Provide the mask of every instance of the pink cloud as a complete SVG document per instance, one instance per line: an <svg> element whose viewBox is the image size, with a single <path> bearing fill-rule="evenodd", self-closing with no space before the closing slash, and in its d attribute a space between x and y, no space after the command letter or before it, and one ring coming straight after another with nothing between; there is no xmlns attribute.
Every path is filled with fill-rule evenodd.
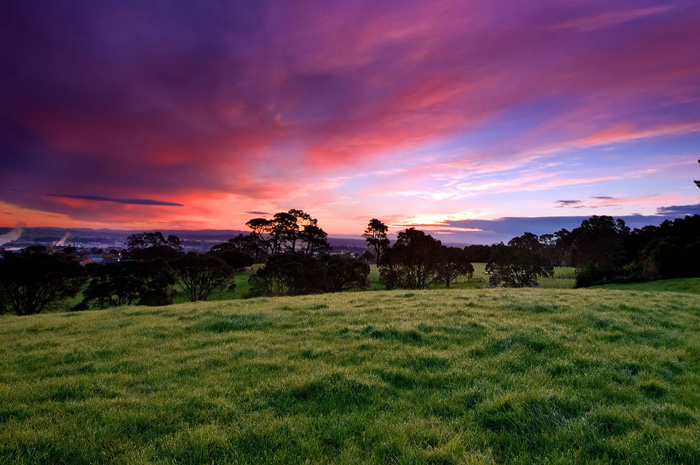
<svg viewBox="0 0 700 465"><path fill-rule="evenodd" d="M672 6L660 6L656 7L642 8L636 9L611 11L592 16L580 18L560 23L552 26L552 29L572 29L581 32L588 32L611 27L638 19L656 15L664 13L672 9Z"/></svg>
<svg viewBox="0 0 700 465"><path fill-rule="evenodd" d="M241 210L272 210L290 205L327 212L330 221L348 222L344 211L374 195L414 198L426 210L432 202L459 199L466 195L549 190L616 179L590 169L584 173L544 173L540 163L551 162L565 150L692 135L700 131L700 51L699 8L677 4L626 9L617 2L533 2L506 6L486 1L392 2L359 1L332 5L303 3L225 5L215 11L193 4L177 9L166 3L134 9L92 3L70 7L61 15L19 4L9 7L2 23L11 43L23 46L7 50L8 82L0 91L2 162L0 184L29 192L1 191L2 200L17 207L69 216L77 221L181 221L188 224L240 224L241 218L226 215L235 202L246 205ZM108 212L90 202L66 203L43 195L68 193L116 198L162 199L187 206L187 214L143 206L116 205ZM422 160L414 154L436 142L463 139L463 145ZM365 186L371 176L387 181L380 187ZM509 181L493 175L511 170ZM387 211L397 202L388 201L380 210ZM581 32L596 31L582 40Z"/></svg>

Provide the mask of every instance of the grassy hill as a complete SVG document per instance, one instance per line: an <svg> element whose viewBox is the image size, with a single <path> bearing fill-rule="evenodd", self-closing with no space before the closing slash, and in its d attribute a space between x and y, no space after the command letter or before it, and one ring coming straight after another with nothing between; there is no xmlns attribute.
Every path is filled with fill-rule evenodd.
<svg viewBox="0 0 700 465"><path fill-rule="evenodd" d="M646 282L623 284L609 284L596 287L600 289L609 289L633 291L662 292L680 292L685 293L700 294L700 278L681 278L677 279L672 279Z"/></svg>
<svg viewBox="0 0 700 465"><path fill-rule="evenodd" d="M0 318L0 463L161 463L378 463L580 463L700 463L700 295L604 290L504 289L373 292L173 305L161 308L128 307L97 311Z"/></svg>

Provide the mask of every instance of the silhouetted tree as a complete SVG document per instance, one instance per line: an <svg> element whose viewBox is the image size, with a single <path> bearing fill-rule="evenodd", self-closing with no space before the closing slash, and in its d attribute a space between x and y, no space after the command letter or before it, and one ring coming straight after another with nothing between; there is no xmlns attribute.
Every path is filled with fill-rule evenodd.
<svg viewBox="0 0 700 465"><path fill-rule="evenodd" d="M441 281L445 283L445 287L449 288L451 282L455 280L458 276L467 275L469 279L473 274L474 268L469 259L466 252L461 248L442 246L440 259L439 259L436 270L437 276Z"/></svg>
<svg viewBox="0 0 700 465"><path fill-rule="evenodd" d="M331 247L327 240L327 233L314 224L307 224L299 234L299 239L304 243L303 252L307 254L324 253L330 251Z"/></svg>
<svg viewBox="0 0 700 465"><path fill-rule="evenodd" d="M55 306L65 299L76 295L87 279L85 271L77 261L61 253L50 254L30 251L24 251L19 253L5 252L0 262L0 311L9 311L19 315L27 315L36 314Z"/></svg>
<svg viewBox="0 0 700 465"><path fill-rule="evenodd" d="M464 249L471 263L486 263L489 259L491 252L491 245L468 245Z"/></svg>
<svg viewBox="0 0 700 465"><path fill-rule="evenodd" d="M528 247L530 237L519 237L510 241L508 246L501 243L493 246L491 256L486 266L486 272L491 274L490 285L497 285L502 283L507 287L524 287L537 286L538 278L553 276L554 270L549 257L540 251Z"/></svg>
<svg viewBox="0 0 700 465"><path fill-rule="evenodd" d="M645 255L648 261L647 266L651 266L660 277L665 278L696 277L700 276L700 218L700 214L672 220L667 220L654 229L654 237L646 246ZM652 233L648 228L647 233Z"/></svg>
<svg viewBox="0 0 700 465"><path fill-rule="evenodd" d="M229 288L233 288L235 284L229 282L234 273L233 268L228 265L225 261L213 255L191 252L175 262L174 267L177 274L177 284L181 289L190 301L200 301L207 300L216 289L225 287L230 284Z"/></svg>
<svg viewBox="0 0 700 465"><path fill-rule="evenodd" d="M271 225L271 221L264 218L256 218L249 220L245 225L251 229L250 236L255 244L256 249L265 250L265 255L266 257L271 246L271 241L267 239L263 236L269 232Z"/></svg>
<svg viewBox="0 0 700 465"><path fill-rule="evenodd" d="M615 219L609 216L592 216L591 218L584 220L580 226L572 231L574 261L577 267L581 267L590 263L594 263L602 269L612 269L624 265L627 259L626 254L625 239L631 232L622 219Z"/></svg>
<svg viewBox="0 0 700 465"><path fill-rule="evenodd" d="M374 249L374 256L377 264L380 263L382 252L391 244L387 237L388 227L383 222L373 217L362 235L370 248Z"/></svg>
<svg viewBox="0 0 700 465"><path fill-rule="evenodd" d="M349 257L339 255L325 256L326 273L327 281L326 290L330 292L339 292L344 290L353 289L366 290L369 286L369 281L370 267L366 262Z"/></svg>
<svg viewBox="0 0 700 465"><path fill-rule="evenodd" d="M254 261L249 254L241 251L230 248L226 249L218 249L215 251L214 246L207 254L218 258L222 260L233 269L234 274L243 268L253 265Z"/></svg>
<svg viewBox="0 0 700 465"><path fill-rule="evenodd" d="M419 230L411 228L399 233L395 244L384 251L384 257L379 265L380 275L388 290L397 287L411 289L426 289L436 278L442 250L442 243Z"/></svg>
<svg viewBox="0 0 700 465"><path fill-rule="evenodd" d="M169 235L166 239L161 232L146 232L129 235L126 242L127 255L132 258L138 260L150 260L163 259L170 260L175 259L181 256L183 248L180 240L177 236Z"/></svg>
<svg viewBox="0 0 700 465"><path fill-rule="evenodd" d="M302 210L292 209L287 212L281 212L274 214L271 220L260 218L253 219L245 224L251 229L251 234L268 244L270 254L274 255L285 252L297 252L297 242L302 241L306 242L300 249L308 253L329 249L330 245L326 248L327 243L325 239L326 233L318 227L317 220ZM304 241L305 237L312 242ZM268 237L264 239L263 235Z"/></svg>
<svg viewBox="0 0 700 465"><path fill-rule="evenodd" d="M289 253L283 254L271 255L264 266L259 269L249 279L251 296L258 296L269 295L273 296L286 295L298 295L324 292L326 283L326 268L321 260L302 253Z"/></svg>
<svg viewBox="0 0 700 465"><path fill-rule="evenodd" d="M165 305L172 304L172 300L175 294L171 287L176 281L175 273L166 261L161 259L150 261L123 261L115 263L102 265L94 265L89 268L92 276L83 294L85 298L82 304L82 308L88 308L92 301L99 308L127 305L135 303L142 305Z"/></svg>
<svg viewBox="0 0 700 465"><path fill-rule="evenodd" d="M323 236L323 241L325 241L325 232L317 227L317 219L313 218L307 213L302 210L296 209L290 209L287 213L295 218L295 221L289 227L286 236L289 246L288 250L294 252L297 250L296 244L298 240L302 239L302 235L307 227L312 227L307 234L311 236L313 242L319 236L314 236L314 234L319 234Z"/></svg>
<svg viewBox="0 0 700 465"><path fill-rule="evenodd" d="M267 245L264 240L261 241L255 234L251 233L246 235L240 234L224 243L214 245L210 250L211 253L218 255L223 252L230 251L236 251L248 255L253 261L253 263L263 263L267 256ZM234 268L238 268L241 266L234 266Z"/></svg>
<svg viewBox="0 0 700 465"><path fill-rule="evenodd" d="M86 266L90 271L91 278L83 294L85 298L83 302L83 308L89 308L89 303L94 301L98 308L105 308L116 306L130 305L138 300L142 291L145 287L149 267L145 267L142 262L119 262L103 265L93 264Z"/></svg>

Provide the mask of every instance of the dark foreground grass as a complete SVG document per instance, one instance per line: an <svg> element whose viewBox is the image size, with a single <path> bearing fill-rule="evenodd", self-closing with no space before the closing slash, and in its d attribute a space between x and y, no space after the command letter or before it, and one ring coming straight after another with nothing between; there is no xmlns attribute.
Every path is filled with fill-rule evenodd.
<svg viewBox="0 0 700 465"><path fill-rule="evenodd" d="M378 463L454 463L635 464L700 463L700 295L589 290L488 290L349 293L319 296L189 304L160 308L130 307L101 311L0 318L0 463L147 463L166 464L207 463Z"/></svg>

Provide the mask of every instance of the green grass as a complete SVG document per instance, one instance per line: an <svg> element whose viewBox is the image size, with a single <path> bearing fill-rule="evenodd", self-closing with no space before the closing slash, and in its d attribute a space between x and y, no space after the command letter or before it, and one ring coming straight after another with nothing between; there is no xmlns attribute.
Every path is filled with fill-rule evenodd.
<svg viewBox="0 0 700 465"><path fill-rule="evenodd" d="M98 311L0 318L0 464L63 463L181 464L200 463L276 464L280 463L519 464L700 463L700 295L599 290L486 289L346 293L289 298L269 298L188 304L157 308L127 307Z"/></svg>
<svg viewBox="0 0 700 465"><path fill-rule="evenodd" d="M465 276L460 276L449 286L454 289L480 289L487 288L490 275L485 271L486 263L478 262L473 264L474 268L474 272L470 280ZM555 273L553 277L549 278L540 278L538 285L542 288L563 289L573 289L575 284L575 268L571 267L555 267ZM385 290L384 284L380 280L380 276L377 265L370 265L370 290ZM440 289L444 288L444 283L434 283L429 287L432 289Z"/></svg>
<svg viewBox="0 0 700 465"><path fill-rule="evenodd" d="M685 293L700 294L700 278L681 278L677 279L672 279L646 282L623 284L610 284L594 287L601 289L610 289L632 291L667 292L678 292Z"/></svg>

